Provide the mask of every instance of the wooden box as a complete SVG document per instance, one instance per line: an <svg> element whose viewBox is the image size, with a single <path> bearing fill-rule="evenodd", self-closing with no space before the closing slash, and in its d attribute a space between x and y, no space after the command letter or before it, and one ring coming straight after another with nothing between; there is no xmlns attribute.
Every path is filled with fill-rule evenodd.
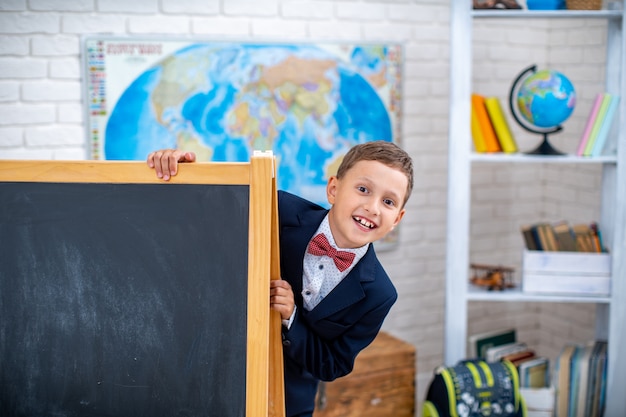
<svg viewBox="0 0 626 417"><path fill-rule="evenodd" d="M413 346L381 331L372 344L362 351L356 359L353 372L346 376L331 382L320 384L316 401L316 410L313 417L415 417L415 368L416 350Z"/></svg>
<svg viewBox="0 0 626 417"><path fill-rule="evenodd" d="M600 296L610 296L611 268L611 255L604 253L572 252L558 252L524 251L523 258L523 270L522 287L524 292L529 293Z"/></svg>

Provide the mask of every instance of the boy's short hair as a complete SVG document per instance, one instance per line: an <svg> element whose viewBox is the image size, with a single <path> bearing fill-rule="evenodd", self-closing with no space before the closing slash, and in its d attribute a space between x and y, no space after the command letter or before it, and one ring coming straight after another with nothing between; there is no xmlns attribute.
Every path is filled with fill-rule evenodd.
<svg viewBox="0 0 626 417"><path fill-rule="evenodd" d="M408 153L395 144L391 142L379 140L368 142L354 146L345 155L337 171L337 178L341 179L349 169L353 167L358 162L363 160L370 161L378 161L392 168L397 169L405 174L408 180L406 193L402 207L406 204L412 191L414 181L413 174L413 165L412 160Z"/></svg>

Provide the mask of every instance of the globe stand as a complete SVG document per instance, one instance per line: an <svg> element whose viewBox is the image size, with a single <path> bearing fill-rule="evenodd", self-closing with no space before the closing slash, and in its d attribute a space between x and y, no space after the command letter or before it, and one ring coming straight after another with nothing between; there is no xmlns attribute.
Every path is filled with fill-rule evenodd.
<svg viewBox="0 0 626 417"><path fill-rule="evenodd" d="M532 65L521 72L514 81L511 87L509 95L509 104L512 116L521 127L532 133L543 135L543 141L538 147L531 151L524 154L533 155L565 155L565 153L558 151L549 143L548 134L560 132L563 128L559 125L554 127L541 130L531 127L520 118L517 113L517 108L514 104L514 99L519 89L518 85L523 78L525 78L527 73L532 72L536 72L536 65Z"/></svg>
<svg viewBox="0 0 626 417"><path fill-rule="evenodd" d="M548 134L543 132L543 140L541 144L536 148L530 152L526 152L525 154L532 155L564 155L566 154L557 150L549 143L548 138ZM538 133L537 131L533 133Z"/></svg>

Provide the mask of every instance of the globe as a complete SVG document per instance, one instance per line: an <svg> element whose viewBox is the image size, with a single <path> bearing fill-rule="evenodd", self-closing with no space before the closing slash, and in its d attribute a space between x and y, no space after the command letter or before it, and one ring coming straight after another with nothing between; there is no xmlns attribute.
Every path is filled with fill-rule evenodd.
<svg viewBox="0 0 626 417"><path fill-rule="evenodd" d="M549 70L541 70L523 80L517 94L517 105L520 113L525 120L534 126L541 128L551 128L559 125L569 118L573 111L576 103L576 96L574 88L570 80L565 76L557 71Z"/></svg>
<svg viewBox="0 0 626 417"><path fill-rule="evenodd" d="M576 104L576 94L572 83L566 76L559 72L551 70L536 70L536 66L532 65L521 72L512 84L509 96L509 104L512 115L517 123L523 128L530 132L543 135L543 141L535 150L526 153L541 155L563 155L563 153L553 148L548 140L548 134L555 133L562 130L561 124L571 116Z"/></svg>
<svg viewBox="0 0 626 417"><path fill-rule="evenodd" d="M326 185L328 177L334 174L346 151L356 144L372 140L393 141L393 129L390 114L377 91L389 89L386 61L388 52L385 48L364 46L351 49L348 60L338 59L334 54L313 45L195 44L174 52L139 75L123 92L112 111L106 127L105 159L114 160L143 160L153 150L164 148L177 148L195 152L199 161L247 162L255 150L272 150L278 160L278 187L297 194L326 207Z"/></svg>

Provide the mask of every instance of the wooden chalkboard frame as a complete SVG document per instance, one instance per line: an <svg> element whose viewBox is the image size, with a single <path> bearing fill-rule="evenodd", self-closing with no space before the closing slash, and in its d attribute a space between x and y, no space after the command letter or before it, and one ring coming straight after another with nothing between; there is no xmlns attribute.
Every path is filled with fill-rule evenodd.
<svg viewBox="0 0 626 417"><path fill-rule="evenodd" d="M282 350L280 330L281 322L279 314L269 309L269 280L280 279L278 243L278 221L275 159L271 152L256 152L249 163L198 163L182 165L177 175L167 182L157 179L154 171L148 168L145 162L114 161L0 161L0 182L75 183L108 183L161 184L165 187L185 184L249 185L249 217L247 339L246 396L246 417L285 417Z"/></svg>

